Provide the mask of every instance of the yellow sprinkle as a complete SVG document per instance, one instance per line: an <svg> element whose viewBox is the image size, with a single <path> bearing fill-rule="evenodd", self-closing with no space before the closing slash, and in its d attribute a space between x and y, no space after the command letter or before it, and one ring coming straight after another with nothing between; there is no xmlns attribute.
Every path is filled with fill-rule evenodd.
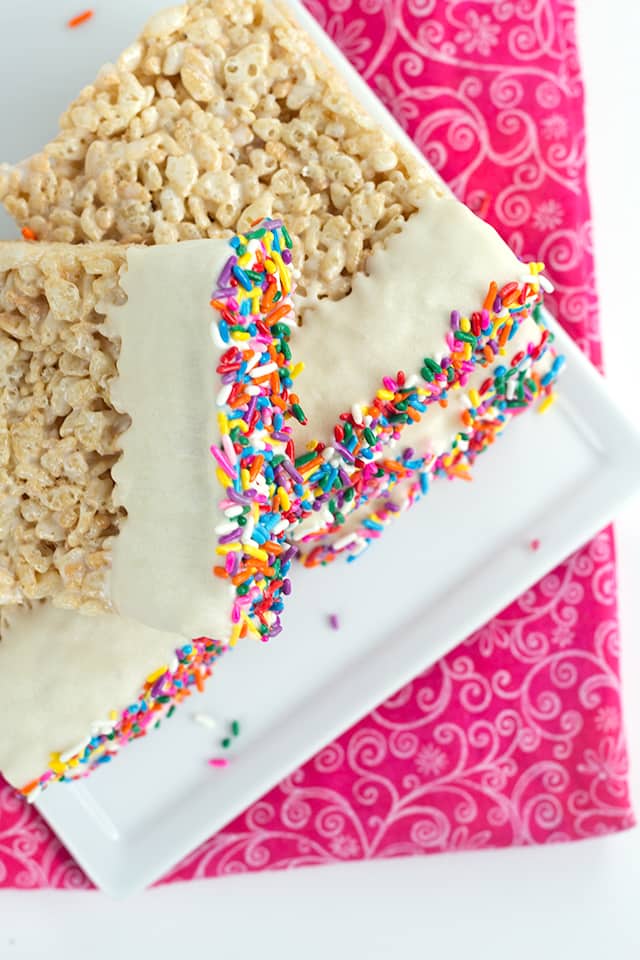
<svg viewBox="0 0 640 960"><path fill-rule="evenodd" d="M250 265L252 261L252 253L248 252L238 258L238 266L243 268Z"/></svg>
<svg viewBox="0 0 640 960"><path fill-rule="evenodd" d="M392 391L385 389L381 389L377 391L377 398L383 400L393 400L395 395Z"/></svg>
<svg viewBox="0 0 640 960"><path fill-rule="evenodd" d="M51 753L50 758L49 766L53 771L53 772L59 775L63 774L67 766L61 762L59 753Z"/></svg>
<svg viewBox="0 0 640 960"><path fill-rule="evenodd" d="M245 544L244 549L246 554L256 559L264 561L268 561L268 553L260 548L256 547L251 544Z"/></svg>
<svg viewBox="0 0 640 960"><path fill-rule="evenodd" d="M252 301L252 313L257 314L260 312L261 289L256 288L255 292L251 299Z"/></svg>
<svg viewBox="0 0 640 960"><path fill-rule="evenodd" d="M114 721L118 720L118 715L116 711L112 710L109 714L109 720Z"/></svg>
<svg viewBox="0 0 640 960"><path fill-rule="evenodd" d="M551 393L541 402L538 408L539 413L544 413L552 406L556 399L557 395L556 393Z"/></svg>
<svg viewBox="0 0 640 960"><path fill-rule="evenodd" d="M234 647L237 643L240 635L241 628L241 624L239 623L234 625L232 629L230 641L229 643L230 647Z"/></svg>
<svg viewBox="0 0 640 960"><path fill-rule="evenodd" d="M241 482L243 489L248 489L251 483L250 474L248 468L241 468L240 472L240 476Z"/></svg>
<svg viewBox="0 0 640 960"><path fill-rule="evenodd" d="M229 424L227 416L224 411L218 411L218 424L221 435L229 434Z"/></svg>
<svg viewBox="0 0 640 960"><path fill-rule="evenodd" d="M291 505L289 497L284 487L280 486L278 488L278 495L279 501L282 507L285 512L289 510Z"/></svg>
<svg viewBox="0 0 640 960"><path fill-rule="evenodd" d="M481 402L480 397L476 389L470 389L468 395L472 405L475 408L479 407Z"/></svg>
<svg viewBox="0 0 640 960"><path fill-rule="evenodd" d="M168 668L166 665L161 667L146 678L146 682L149 684L153 684L157 680L165 673L167 672Z"/></svg>
<svg viewBox="0 0 640 960"><path fill-rule="evenodd" d="M250 333L243 331L231 331L231 336L234 340L247 341L250 337Z"/></svg>
<svg viewBox="0 0 640 960"><path fill-rule="evenodd" d="M305 366L304 362L299 362L291 369L290 374L290 378L294 379L304 370Z"/></svg>
<svg viewBox="0 0 640 960"><path fill-rule="evenodd" d="M233 429L237 427L239 428L241 432L246 433L249 429L247 424L243 420L235 419L229 422L229 428Z"/></svg>
<svg viewBox="0 0 640 960"><path fill-rule="evenodd" d="M273 250L271 255L273 260L277 266L281 282L283 293L286 294L290 292L291 286L288 271L279 253Z"/></svg>
<svg viewBox="0 0 640 960"><path fill-rule="evenodd" d="M229 486L230 480L227 474L220 467L216 467L216 475L217 479L221 486L225 489Z"/></svg>
<svg viewBox="0 0 640 960"><path fill-rule="evenodd" d="M472 356L472 348L471 343L465 342L464 346L463 355L463 360L470 360Z"/></svg>
<svg viewBox="0 0 640 960"><path fill-rule="evenodd" d="M252 501L251 508L251 515L255 522L259 519L259 509L258 504L254 501Z"/></svg>
<svg viewBox="0 0 640 960"><path fill-rule="evenodd" d="M247 625L249 632L255 636L261 639L261 635L259 631L252 621L246 615L242 615Z"/></svg>
<svg viewBox="0 0 640 960"><path fill-rule="evenodd" d="M216 549L216 554L224 556L232 552L237 551L241 549L242 545L239 541L235 541L228 544L223 544L219 545Z"/></svg>
<svg viewBox="0 0 640 960"><path fill-rule="evenodd" d="M270 232L267 232L263 238L262 237L262 242L267 250L270 252L272 248L272 236ZM271 261L267 260L266 262L267 264Z"/></svg>
<svg viewBox="0 0 640 960"><path fill-rule="evenodd" d="M471 324L469 318L463 316L460 320L460 329L464 332L468 333L471 329Z"/></svg>

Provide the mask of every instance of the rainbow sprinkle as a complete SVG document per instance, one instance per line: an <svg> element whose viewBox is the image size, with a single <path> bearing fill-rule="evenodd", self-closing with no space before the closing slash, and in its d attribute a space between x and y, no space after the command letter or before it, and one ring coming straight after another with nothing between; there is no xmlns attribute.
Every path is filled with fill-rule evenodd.
<svg viewBox="0 0 640 960"><path fill-rule="evenodd" d="M316 511L326 506L324 517L316 529L297 538L306 544L338 533L348 511L380 498L384 499L401 481L410 480L401 506L388 499L361 522L360 528L330 543L320 542L302 559L306 566L325 564L344 552L351 561L379 537L393 517L427 493L432 475L471 480L470 468L478 454L490 446L512 417L539 399L541 413L554 401L553 387L565 360L557 355L547 373L541 378L533 366L548 351L553 339L542 318L540 307L545 279L540 276L543 264L531 263L525 280L509 282L500 289L492 282L482 307L468 318L453 310L446 340L447 351L442 358L424 357L419 374L400 371L393 377L385 377L372 403L365 407L357 406L340 416L331 446L316 441L295 463L308 486L305 495ZM468 390L469 407L463 412L461 428L448 452L439 456L421 455L407 447L399 458L384 455L390 444L400 441L404 427L421 420L433 404L447 407L449 391L467 386L470 375L479 368L488 367L506 353L506 346L527 317L532 316L542 330L539 342L514 355L508 368L501 364L495 365L478 390Z"/></svg>
<svg viewBox="0 0 640 960"><path fill-rule="evenodd" d="M212 323L212 337L223 351L217 370L223 384L218 396L220 445L211 445L217 476L224 492L220 507L227 521L218 529L217 562L213 569L215 575L230 582L234 589L231 646L247 634L265 641L281 632L280 613L291 587L287 574L297 550L285 540L290 527L301 516L304 480L295 466L290 419L306 422L299 399L293 388L294 371L291 364L290 333L295 324L292 301L291 238L280 220L264 220L253 225L250 231L229 240L232 252L219 276L210 302L218 316Z"/></svg>
<svg viewBox="0 0 640 960"><path fill-rule="evenodd" d="M227 647L209 639L197 639L176 650L174 662L169 666L163 666L148 677L137 700L123 711L93 725L91 736L86 741L64 752L51 754L49 767L41 777L22 788L21 793L32 803L45 787L56 781L68 782L88 775L95 767L107 763L129 742L143 736L173 714L177 705L190 695L194 687L202 691L206 679L211 675L213 665Z"/></svg>

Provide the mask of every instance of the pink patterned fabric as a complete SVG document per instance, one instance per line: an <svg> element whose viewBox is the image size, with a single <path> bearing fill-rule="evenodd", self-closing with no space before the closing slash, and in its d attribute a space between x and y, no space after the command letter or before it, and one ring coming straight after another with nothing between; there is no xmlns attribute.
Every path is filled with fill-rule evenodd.
<svg viewBox="0 0 640 960"><path fill-rule="evenodd" d="M443 660L399 692L185 860L167 879L173 880L352 859L580 839L626 828L634 823L627 787L627 758L621 718L614 555L611 531L606 530ZM309 8L410 133L461 198L492 222L519 254L544 260L558 292L551 306L594 363L601 358L593 267L589 202L585 182L583 94L575 43L573 0L308 0ZM0 887L75 887L90 884L37 815L7 786L0 788Z"/></svg>

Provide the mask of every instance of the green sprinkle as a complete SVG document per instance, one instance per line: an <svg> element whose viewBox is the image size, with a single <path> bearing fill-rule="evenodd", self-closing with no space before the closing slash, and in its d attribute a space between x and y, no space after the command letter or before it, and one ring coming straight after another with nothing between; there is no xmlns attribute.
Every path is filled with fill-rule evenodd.
<svg viewBox="0 0 640 960"><path fill-rule="evenodd" d="M273 302L277 303L278 301L282 299L282 293L279 289L275 294L273 298Z"/></svg>
<svg viewBox="0 0 640 960"><path fill-rule="evenodd" d="M305 423L306 417L304 411L299 403L294 403L292 406L292 411L296 419L301 423Z"/></svg>
<svg viewBox="0 0 640 960"><path fill-rule="evenodd" d="M231 745L231 740L229 737L225 737L221 742L221 747L224 749L228 749Z"/></svg>
<svg viewBox="0 0 640 960"><path fill-rule="evenodd" d="M156 701L161 704L164 704L169 703L171 698L168 696L164 695L156 698Z"/></svg>
<svg viewBox="0 0 640 960"><path fill-rule="evenodd" d="M245 526L247 522L247 520L246 516L242 515L239 516L235 518L237 524L241 526Z"/></svg>
<svg viewBox="0 0 640 960"><path fill-rule="evenodd" d="M170 718L173 714L175 711L175 705L171 705L167 713L167 718Z"/></svg>
<svg viewBox="0 0 640 960"><path fill-rule="evenodd" d="M346 502L349 502L354 498L355 494L355 490L351 487L346 490L344 494L344 498Z"/></svg>
<svg viewBox="0 0 640 960"><path fill-rule="evenodd" d="M247 251L247 247L241 244L237 247L236 252L238 257L242 257Z"/></svg>
<svg viewBox="0 0 640 960"><path fill-rule="evenodd" d="M335 520L338 524L344 524L345 520L345 518L343 514L339 511L338 511L334 514Z"/></svg>
<svg viewBox="0 0 640 960"><path fill-rule="evenodd" d="M442 371L441 365L436 362L436 361L429 357L425 357L423 361L425 367L429 369L436 375L441 373Z"/></svg>
<svg viewBox="0 0 640 960"><path fill-rule="evenodd" d="M472 333L468 333L460 330L455 332L455 339L462 341L467 342L474 345L476 344L477 339Z"/></svg>
<svg viewBox="0 0 640 960"><path fill-rule="evenodd" d="M426 382L432 383L434 379L434 373L426 366L421 369L421 375Z"/></svg>
<svg viewBox="0 0 640 960"><path fill-rule="evenodd" d="M307 463L316 458L316 454L313 450L295 459L295 464L296 468L303 466Z"/></svg>
<svg viewBox="0 0 640 960"><path fill-rule="evenodd" d="M245 582L237 587L236 590L237 595L242 596L246 595L250 589L249 585Z"/></svg>
<svg viewBox="0 0 640 960"><path fill-rule="evenodd" d="M364 431L364 437L367 442L369 446L376 445L377 439L374 433L368 426Z"/></svg>
<svg viewBox="0 0 640 960"><path fill-rule="evenodd" d="M279 454L271 458L270 463L274 468L281 464L286 459L284 455Z"/></svg>
<svg viewBox="0 0 640 960"><path fill-rule="evenodd" d="M291 249L293 245L291 238L284 224L281 229L284 240L287 248Z"/></svg>
<svg viewBox="0 0 640 960"><path fill-rule="evenodd" d="M240 723L236 720L231 721L231 732L234 737L238 736L240 732Z"/></svg>
<svg viewBox="0 0 640 960"><path fill-rule="evenodd" d="M256 230L255 230L245 234L246 240L260 239L265 236L266 232L267 232L265 228L261 228Z"/></svg>

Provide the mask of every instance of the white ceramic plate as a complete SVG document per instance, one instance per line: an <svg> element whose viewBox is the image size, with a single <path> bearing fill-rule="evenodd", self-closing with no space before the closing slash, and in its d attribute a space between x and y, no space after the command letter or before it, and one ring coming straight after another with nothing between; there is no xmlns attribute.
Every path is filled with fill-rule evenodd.
<svg viewBox="0 0 640 960"><path fill-rule="evenodd" d="M466 637L606 524L623 501L640 487L640 436L611 400L604 383L566 335L552 324L568 362L558 401L545 417L530 413L520 418L476 465L473 485L437 482L427 498L387 531L383 545L370 550L355 563L310 571L296 570L294 594L287 608L284 633L271 645L241 644L221 662L205 694L186 705L155 734L128 747L117 761L80 783L49 788L38 807L95 884L115 896L125 896L153 882L326 743ZM16 98L0 105L0 154L15 160L40 146L53 131L53 118L103 61L114 57L158 4L153 0L111 0L83 32L63 30L69 11L62 0L24 0L4 11L0 53L0 80L10 80ZM205 761L215 753L219 736L193 724L195 711L240 720L243 728L228 769L212 770ZM395 135L407 138L306 13L295 6L305 24L350 79L368 110ZM461 553L445 548L433 564L433 546L462 535L472 522L475 534ZM336 612L342 629L331 631L326 618ZM16 234L6 219L0 226L7 237ZM542 544L536 553L528 546L534 537Z"/></svg>

